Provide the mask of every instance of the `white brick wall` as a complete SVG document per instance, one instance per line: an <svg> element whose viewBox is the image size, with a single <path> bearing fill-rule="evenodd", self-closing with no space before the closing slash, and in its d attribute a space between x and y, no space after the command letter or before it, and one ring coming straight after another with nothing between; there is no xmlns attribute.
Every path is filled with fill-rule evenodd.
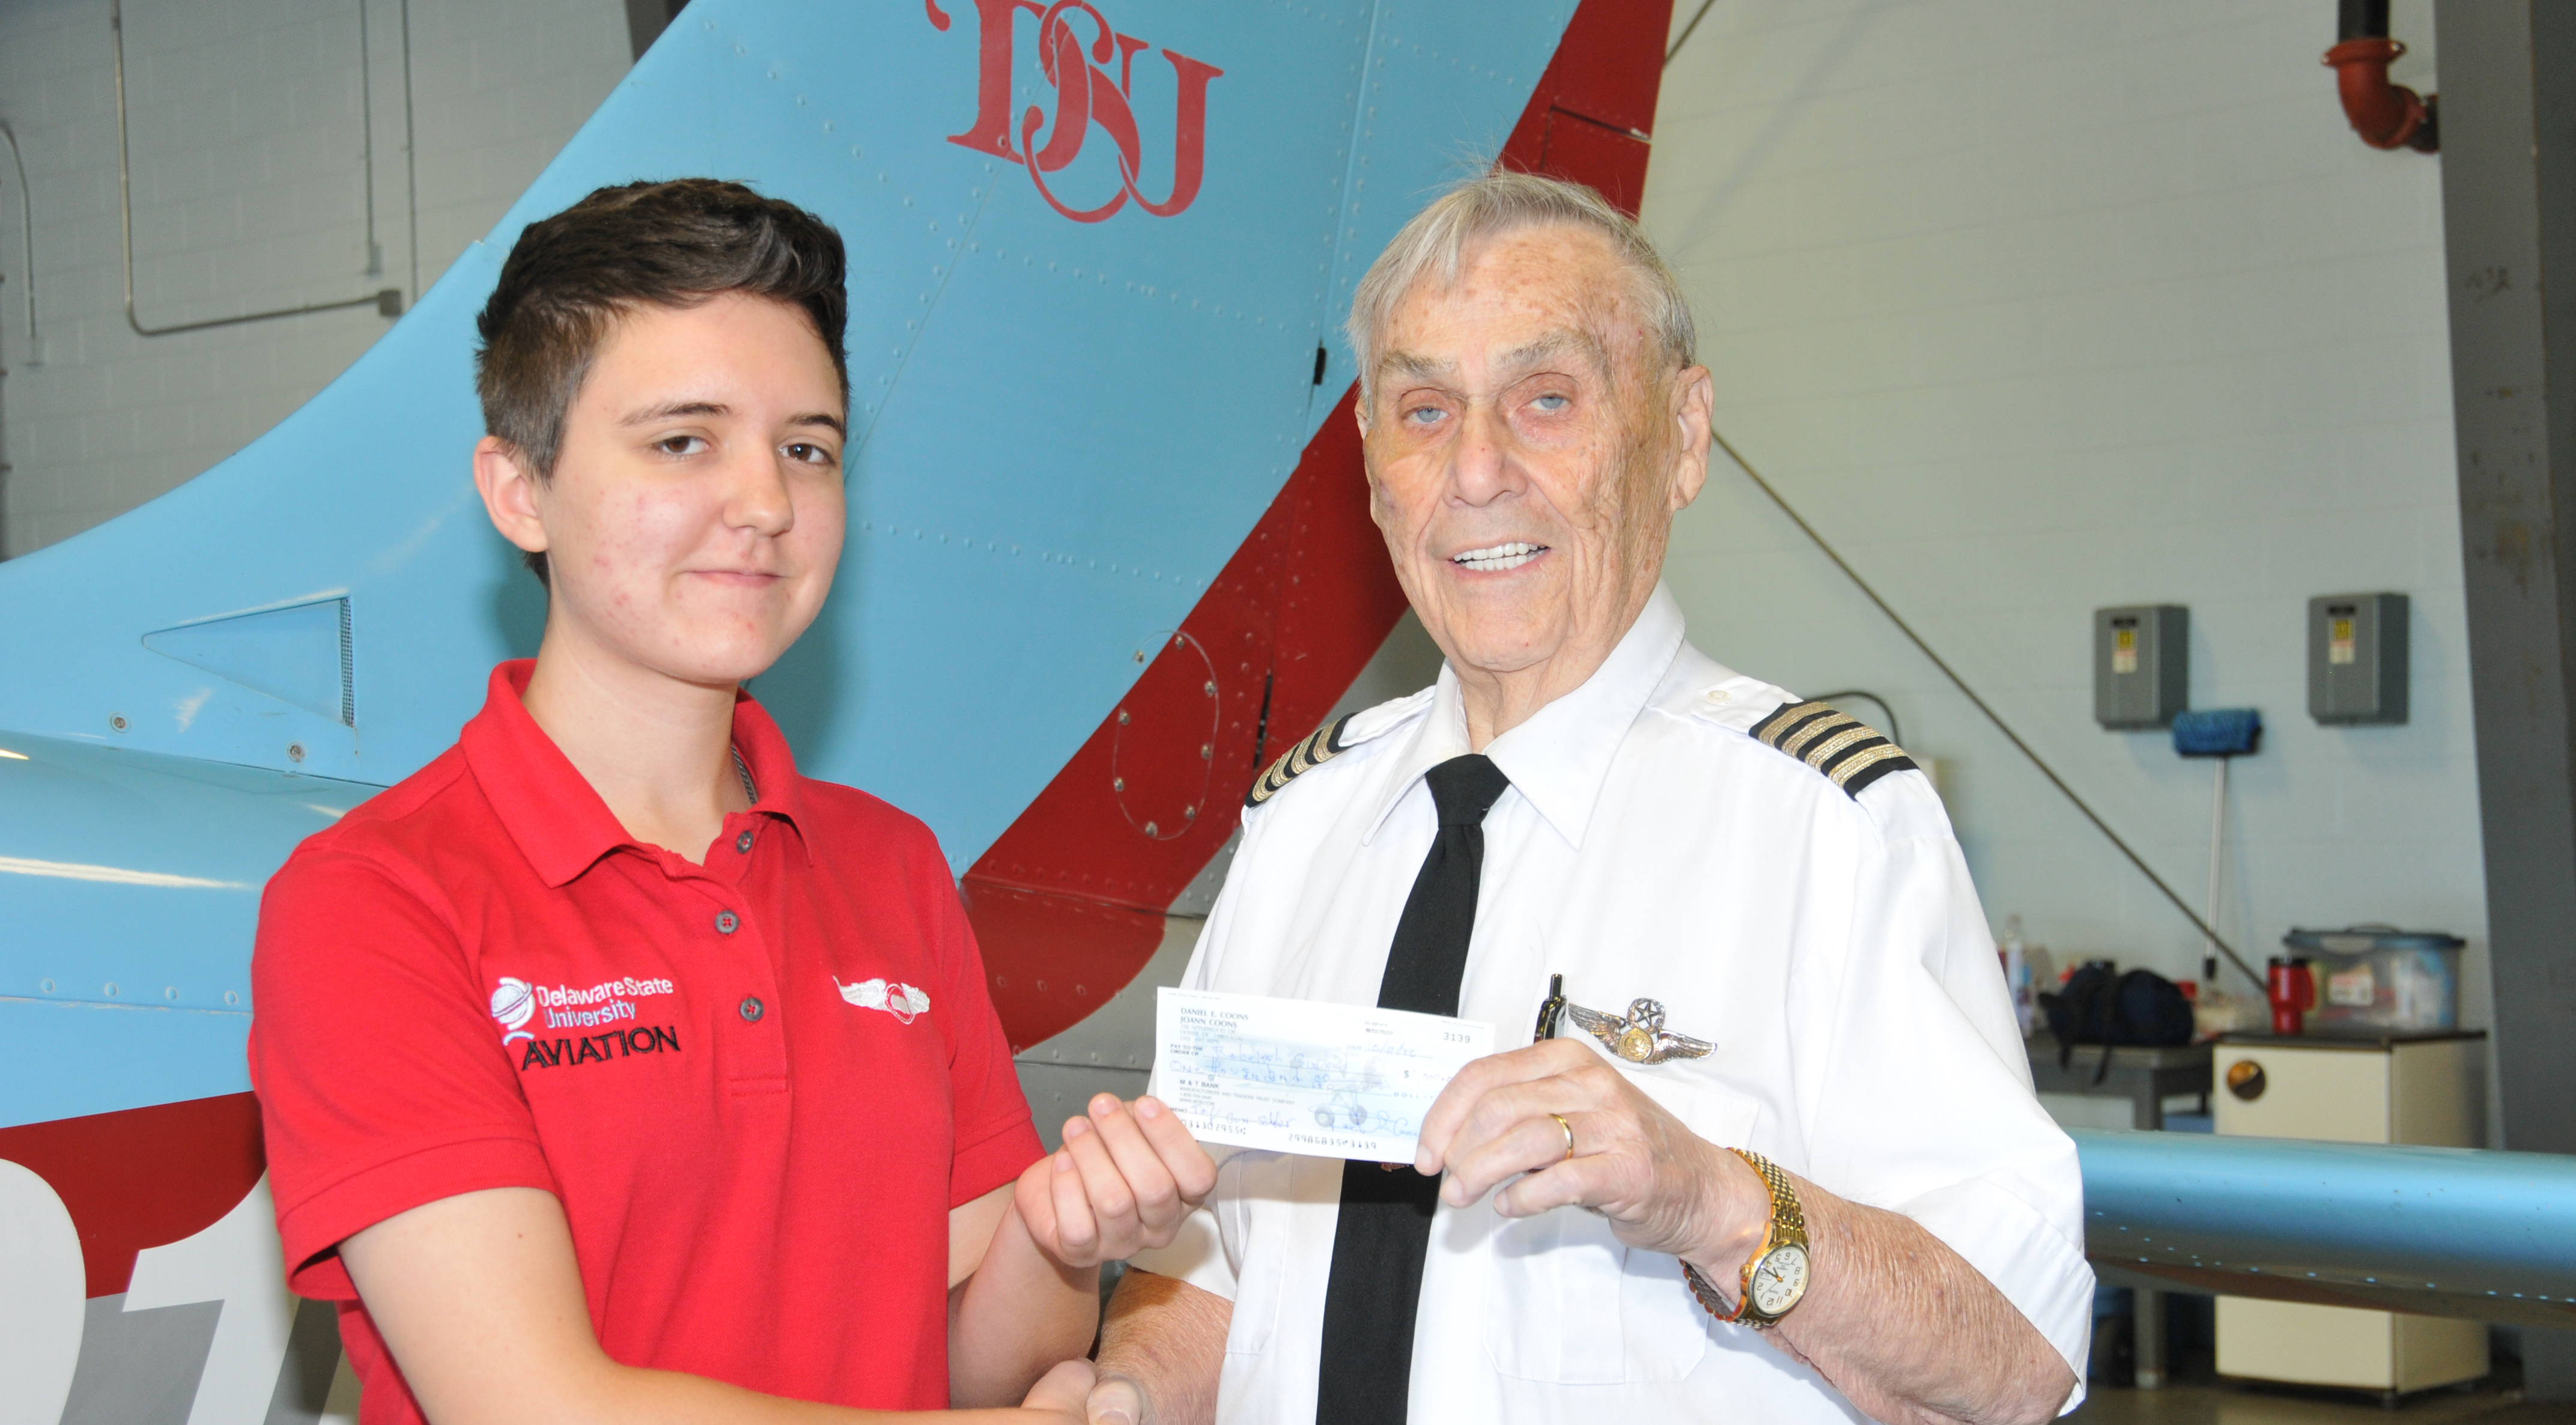
<svg viewBox="0 0 2576 1425"><path fill-rule="evenodd" d="M125 326L112 56L106 0L0 0L0 109L23 145L33 202L40 353L30 352L22 303L28 274L13 171L0 165L0 436L7 462L5 554L52 543L161 493L247 444L317 392L390 325L369 307L147 339ZM146 325L161 326L400 288L414 297L405 176L401 10L397 0L364 0L370 107L361 107L360 0L125 0L138 311ZM418 158L419 282L429 284L500 216L625 72L632 58L622 0L411 0L410 25ZM382 270L369 270L360 119L372 112L375 158L374 213Z"/></svg>
<svg viewBox="0 0 2576 1425"><path fill-rule="evenodd" d="M2188 603L2194 706L2259 706L2268 726L2262 752L2235 764L2222 929L2258 966L2289 926L2383 920L2471 937L2467 1015L2485 1023L2484 909L2455 496L2437 158L2370 151L2349 133L2319 55L2333 40L2333 6L2289 0L1718 0L1665 78L1643 217L1693 293L1722 430L2197 908L2207 879L2210 765L2176 759L2163 735L2104 733L2090 721L2090 610L2106 604ZM2018 913L2058 957L2098 955L2196 977L2199 938L1724 459L1678 529L1669 572L1701 646L1725 662L1805 691L1864 685L1894 701L1914 750L1935 757L1990 916ZM2305 714L2303 616L2308 596L2379 588L2414 596L2413 722L2401 728L2322 729ZM2429 3L2399 0L2400 81L2433 89Z"/></svg>

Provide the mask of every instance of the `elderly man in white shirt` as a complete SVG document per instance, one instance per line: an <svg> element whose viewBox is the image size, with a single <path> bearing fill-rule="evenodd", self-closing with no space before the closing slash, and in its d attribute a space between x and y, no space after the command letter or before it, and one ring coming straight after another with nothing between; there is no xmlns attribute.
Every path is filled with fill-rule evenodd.
<svg viewBox="0 0 2576 1425"><path fill-rule="evenodd" d="M1134 1422L1569 1421L2039 1422L2080 1402L2092 1299L2075 1150L2038 1107L1987 927L1944 812L1924 776L1891 743L1836 711L1721 667L1685 643L1682 613L1658 581L1671 521L1704 482L1713 395L1676 282L1634 225L1586 189L1499 172L1445 194L1402 232L1359 287L1351 320L1373 510L1412 606L1447 658L1434 688L1339 721L1301 743L1252 789L1239 854L1184 979L1186 987L1449 1013L1541 1038L1470 1064L1428 1113L1413 1164L1383 1165L1224 1149L1216 1194L1170 1247L1139 1256L1109 1306L1091 1418Z"/></svg>

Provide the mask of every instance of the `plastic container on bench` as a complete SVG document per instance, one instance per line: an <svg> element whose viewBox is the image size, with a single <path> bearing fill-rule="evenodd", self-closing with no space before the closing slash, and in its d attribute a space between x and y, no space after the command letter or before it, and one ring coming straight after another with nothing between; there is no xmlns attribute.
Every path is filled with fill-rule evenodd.
<svg viewBox="0 0 2576 1425"><path fill-rule="evenodd" d="M2389 926L2367 925L2337 930L2294 929L2284 937L2283 944L2313 960L2318 1002L2308 1021L2311 1033L2363 1037L2386 1032L2457 1029L2459 966L2464 940L2439 931L2401 931Z"/></svg>

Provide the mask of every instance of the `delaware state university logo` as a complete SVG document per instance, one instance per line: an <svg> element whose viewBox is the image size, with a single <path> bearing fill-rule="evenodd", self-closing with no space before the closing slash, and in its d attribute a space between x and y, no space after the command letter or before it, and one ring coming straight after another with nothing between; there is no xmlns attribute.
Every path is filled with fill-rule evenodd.
<svg viewBox="0 0 2576 1425"><path fill-rule="evenodd" d="M1089 0L972 0L979 23L977 110L973 126L948 141L1022 165L1042 196L1059 214L1080 222L1104 222L1132 200L1147 213L1169 218L1188 208L1198 195L1203 175L1208 87L1224 71L1165 47L1158 52L1172 67L1175 81L1172 188L1159 203L1138 189L1145 148L1134 105L1134 58L1151 42L1116 30ZM1059 195L1049 182L1078 159L1095 125L1115 148L1119 188L1094 206L1078 208ZM1036 14L1039 71L1054 90L1052 107L1031 104L1013 124L1011 97L1016 62L1015 25L1021 12ZM937 0L923 0L930 24L944 33L952 22Z"/></svg>
<svg viewBox="0 0 2576 1425"><path fill-rule="evenodd" d="M852 1006L882 1010L907 1025L930 1008L930 1001L925 992L915 986L879 979L872 979L852 984L843 984L835 977L834 982L842 998Z"/></svg>
<svg viewBox="0 0 2576 1425"><path fill-rule="evenodd" d="M502 1045L525 1040L521 1070L571 1065L679 1050L680 1045L673 1027L638 1025L639 1001L677 993L673 980L657 977L622 977L584 986L536 984L515 976L500 976L490 996L489 1011L504 1031ZM540 1039L527 1026L542 1011L546 1029L576 1028L597 1030L595 1034Z"/></svg>
<svg viewBox="0 0 2576 1425"><path fill-rule="evenodd" d="M529 982L513 977L503 976L490 996L490 1012L505 1030L502 1042L505 1046L513 1041L531 1039L535 1036L522 1028L535 1013L536 1006L533 988Z"/></svg>
<svg viewBox="0 0 2576 1425"><path fill-rule="evenodd" d="M637 1019L637 1000L676 992L673 982L665 977L623 977L584 987L534 984L518 977L500 976L490 997L489 1011L504 1030L503 1044L536 1037L524 1027L542 1009L546 1028L605 1027Z"/></svg>

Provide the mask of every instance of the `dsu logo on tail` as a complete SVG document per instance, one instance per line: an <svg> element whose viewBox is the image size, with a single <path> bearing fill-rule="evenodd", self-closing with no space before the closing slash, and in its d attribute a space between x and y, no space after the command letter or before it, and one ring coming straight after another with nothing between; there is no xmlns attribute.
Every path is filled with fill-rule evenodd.
<svg viewBox="0 0 2576 1425"><path fill-rule="evenodd" d="M1197 197L1203 175L1207 86L1225 71L1167 48L1160 51L1176 73L1172 191L1158 203L1137 188L1144 151L1132 101L1133 58L1149 41L1117 32L1088 0L973 0L979 21L978 106L974 126L948 141L1024 165L1038 191L1060 214L1080 222L1100 222L1114 215L1132 198L1144 211L1167 218L1186 210ZM1048 175L1060 173L1078 158L1095 124L1106 132L1117 153L1120 190L1098 206L1083 210L1068 205L1049 185ZM1023 11L1037 14L1041 72L1054 88L1052 127L1046 107L1031 104L1018 119L1015 148L1010 110L1017 16ZM923 0L932 26L945 32L952 22L936 0ZM1049 128L1043 145L1036 141L1041 128ZM1103 68L1115 59L1116 73Z"/></svg>

